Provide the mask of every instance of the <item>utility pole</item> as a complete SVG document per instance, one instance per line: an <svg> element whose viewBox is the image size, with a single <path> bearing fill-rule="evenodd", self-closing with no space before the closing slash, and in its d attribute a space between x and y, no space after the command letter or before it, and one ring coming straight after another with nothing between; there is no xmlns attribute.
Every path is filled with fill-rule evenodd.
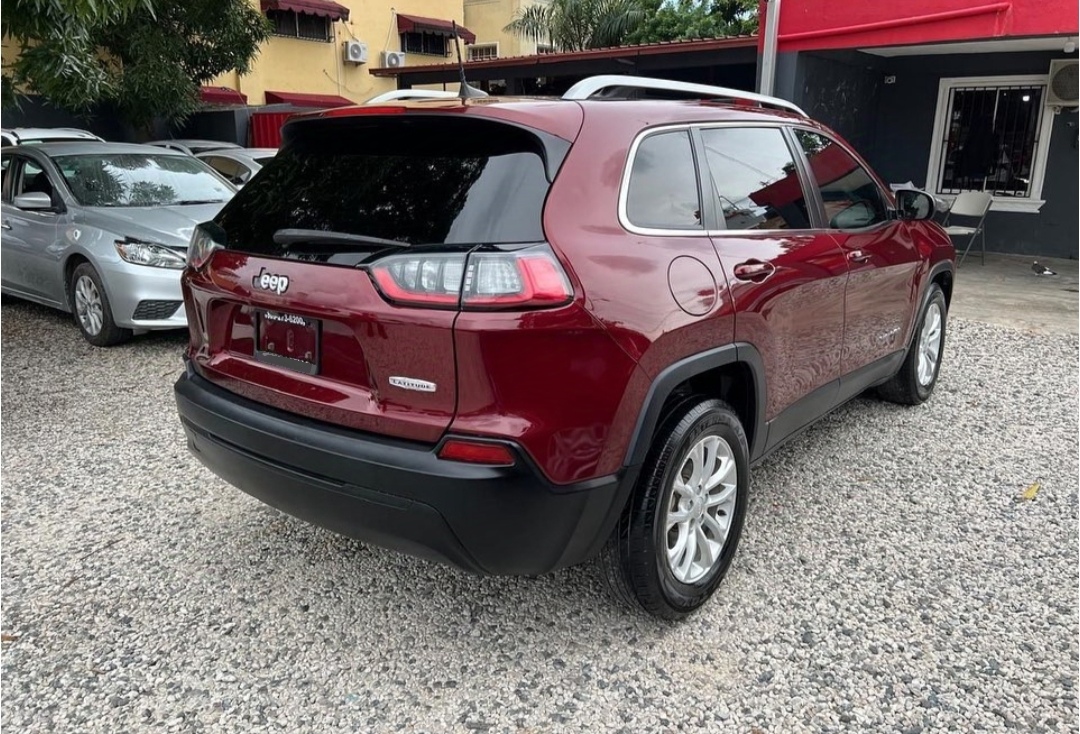
<svg viewBox="0 0 1080 734"><path fill-rule="evenodd" d="M761 64L761 74L758 91L762 95L773 96L778 39L778 31L781 0L767 0L764 36L763 54Z"/></svg>

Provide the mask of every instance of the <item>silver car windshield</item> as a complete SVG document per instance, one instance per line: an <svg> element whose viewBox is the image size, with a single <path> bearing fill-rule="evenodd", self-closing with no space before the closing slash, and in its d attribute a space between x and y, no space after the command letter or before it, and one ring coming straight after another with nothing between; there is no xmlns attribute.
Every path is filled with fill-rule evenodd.
<svg viewBox="0 0 1080 734"><path fill-rule="evenodd" d="M233 189L209 171L201 162L187 156L121 153L123 154L88 154L57 156L54 160L75 198L83 206L106 207L133 207L211 203L222 202L232 197Z"/></svg>

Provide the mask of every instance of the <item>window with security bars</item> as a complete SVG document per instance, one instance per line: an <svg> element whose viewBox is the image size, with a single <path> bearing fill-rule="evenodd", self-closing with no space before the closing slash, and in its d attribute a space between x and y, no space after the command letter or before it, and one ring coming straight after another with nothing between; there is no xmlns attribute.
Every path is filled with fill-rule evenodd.
<svg viewBox="0 0 1080 734"><path fill-rule="evenodd" d="M333 39L331 23L330 18L308 14L281 10L267 10L266 15L271 24L274 35L309 40L327 42Z"/></svg>
<svg viewBox="0 0 1080 734"><path fill-rule="evenodd" d="M1045 84L1017 84L1000 86L952 86L949 91L945 124L938 127L942 136L938 171L937 192L943 194L957 194L963 191L987 191L998 197L1028 198L1033 196L1034 169L1040 142Z"/></svg>
<svg viewBox="0 0 1080 734"><path fill-rule="evenodd" d="M447 37L441 34L422 32L407 32L401 34L401 50L407 53L442 56L447 56L448 50Z"/></svg>
<svg viewBox="0 0 1080 734"><path fill-rule="evenodd" d="M468 47L468 61L474 61L489 60L498 58L498 43L492 43L488 44L475 44Z"/></svg>

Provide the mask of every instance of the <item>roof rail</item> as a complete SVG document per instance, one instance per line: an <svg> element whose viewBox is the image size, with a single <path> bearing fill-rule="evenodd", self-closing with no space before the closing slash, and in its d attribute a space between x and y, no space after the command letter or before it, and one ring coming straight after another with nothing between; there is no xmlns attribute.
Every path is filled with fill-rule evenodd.
<svg viewBox="0 0 1080 734"><path fill-rule="evenodd" d="M606 90L637 89L674 92L684 94L699 95L703 98L720 98L755 102L764 107L770 107L795 113L806 118L806 113L793 103L774 97L723 87L653 78L616 75L599 75L584 79L573 86L563 95L563 99L574 100L585 100L595 97ZM609 93L608 98L614 96Z"/></svg>
<svg viewBox="0 0 1080 734"><path fill-rule="evenodd" d="M377 95L365 101L363 104L377 104L396 100L417 99L439 99L456 98L460 95L456 92L437 90L407 89L399 89Z"/></svg>

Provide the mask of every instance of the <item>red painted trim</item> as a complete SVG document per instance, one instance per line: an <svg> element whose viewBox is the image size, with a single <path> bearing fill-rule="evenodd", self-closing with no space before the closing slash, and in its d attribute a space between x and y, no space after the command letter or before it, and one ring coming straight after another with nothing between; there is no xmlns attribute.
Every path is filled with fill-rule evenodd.
<svg viewBox="0 0 1080 734"><path fill-rule="evenodd" d="M998 2L990 5L933 13L856 25L785 34L779 35L779 40L783 42L828 37L924 24L939 21L999 13L1011 10L1012 2Z"/></svg>
<svg viewBox="0 0 1080 734"><path fill-rule="evenodd" d="M308 107L329 108L355 105L353 101L340 96L272 91L268 90L265 94L266 104L275 104L279 103L292 104L299 107Z"/></svg>

